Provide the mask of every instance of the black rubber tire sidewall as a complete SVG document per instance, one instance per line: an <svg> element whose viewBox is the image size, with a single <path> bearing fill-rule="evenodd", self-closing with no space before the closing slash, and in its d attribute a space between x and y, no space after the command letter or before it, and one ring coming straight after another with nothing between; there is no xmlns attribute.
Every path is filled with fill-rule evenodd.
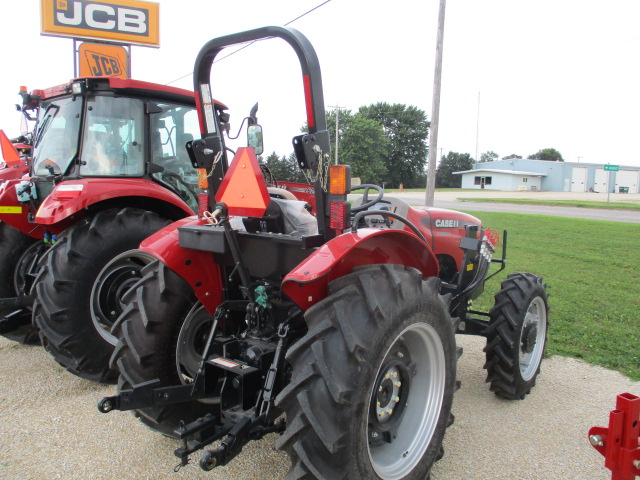
<svg viewBox="0 0 640 480"><path fill-rule="evenodd" d="M440 280L433 278L423 281L418 271L395 265L377 265L357 269L351 274L332 282L328 297L310 309L305 315L309 328L309 333L288 350L287 359L294 369L291 382L279 395L275 404L287 414L287 430L277 444L289 454L293 464L287 478L361 478L378 479L370 462L367 442L367 416L371 389L385 352L403 329L417 321L426 323L436 330L443 346L446 368L446 381L439 418L430 444L419 463L405 479L425 480L439 455L445 431L450 422L450 411L456 384L455 379L456 362L455 325L448 312L448 299L438 295Z"/></svg>
<svg viewBox="0 0 640 480"><path fill-rule="evenodd" d="M11 298L17 295L14 283L14 278L17 266L20 259L26 250L32 245L40 241L30 237L4 222L0 222L0 298ZM29 323L3 335L4 337L20 343L36 343L39 341L37 330ZM0 309L0 319L15 310L11 307L6 309Z"/></svg>
<svg viewBox="0 0 640 480"><path fill-rule="evenodd" d="M92 288L102 268L118 254L137 248L143 240L169 223L153 212L130 208L104 210L81 221L58 236L57 242L46 255L35 285L37 298L34 304L33 318L35 323L40 329L40 336L43 344L59 363L72 373L89 380L101 382L115 382L116 374L109 367L109 360L114 348L97 332L91 317L90 308Z"/></svg>
<svg viewBox="0 0 640 480"><path fill-rule="evenodd" d="M548 330L548 296L542 278L530 273L515 273L509 275L507 279L501 283L501 289L495 296L495 303L490 312L490 321L486 332L487 344L484 350L486 357L487 380L490 384L490 390L502 398L513 400L522 400L533 388L540 370L540 363L537 367L535 373L529 381L523 378L520 369L520 338L526 314L530 304L536 297L540 297L544 303L547 316L547 330L543 339L546 344L546 334Z"/></svg>
<svg viewBox="0 0 640 480"><path fill-rule="evenodd" d="M127 306L116 322L112 332L119 340L110 361L112 369L119 371L118 393L133 386L156 378L160 380L160 386L171 386L180 384L176 363L176 348L179 331L192 307L196 304L196 297L191 287L180 277L160 261L154 261L142 269L143 277L124 297ZM197 401L189 401L157 408L146 408L134 412L140 421L152 429L170 437L175 437L174 430L178 428L181 422L190 423L211 410L210 406Z"/></svg>

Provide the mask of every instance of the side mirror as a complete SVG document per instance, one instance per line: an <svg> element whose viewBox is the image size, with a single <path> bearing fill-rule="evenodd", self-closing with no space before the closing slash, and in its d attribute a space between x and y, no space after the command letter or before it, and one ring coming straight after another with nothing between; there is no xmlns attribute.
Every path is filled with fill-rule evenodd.
<svg viewBox="0 0 640 480"><path fill-rule="evenodd" d="M262 127L259 125L250 125L247 129L247 145L254 148L256 155L261 155L264 149L263 144L263 136Z"/></svg>

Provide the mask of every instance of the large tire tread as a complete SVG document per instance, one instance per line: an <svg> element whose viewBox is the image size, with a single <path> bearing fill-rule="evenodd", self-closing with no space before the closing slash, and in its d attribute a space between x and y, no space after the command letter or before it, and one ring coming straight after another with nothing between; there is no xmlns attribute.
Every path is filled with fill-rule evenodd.
<svg viewBox="0 0 640 480"><path fill-rule="evenodd" d="M354 373L371 367L369 360L375 356L369 336L372 330L382 329L401 305L411 303L423 296L434 298L438 310L449 319L448 310L449 299L438 295L440 281L434 277L423 281L418 271L395 265L376 265L357 268L350 274L333 281L329 286L329 296L308 310L305 316L309 329L307 334L287 351L286 360L294 366L292 381L278 394L275 405L287 412L287 429L277 443L277 447L286 451L291 458L292 466L287 475L287 480L300 479L329 479L356 478L352 469L355 462L347 440L350 430L354 427L348 413L356 408L365 408L369 400L353 397L358 386ZM452 420L449 403L444 406L446 418L434 436L441 435ZM363 315L357 318L348 315L359 298ZM450 320L448 336L454 344L455 320ZM451 346L449 361L455 366L457 353L455 346ZM455 376L446 380L452 397L455 384ZM432 462L442 448L438 445Z"/></svg>
<svg viewBox="0 0 640 480"><path fill-rule="evenodd" d="M515 273L509 275L507 279L501 283L501 289L495 296L495 304L489 313L491 319L486 332L487 344L484 349L486 360L484 367L487 371L487 377L486 382L490 383L490 390L500 397L511 400L520 400L525 398L535 384L536 378L540 371L539 365L534 376L528 383L519 376L519 359L518 355L522 322L527 310L532 292L536 293L542 297L548 310L546 287L541 278L530 273Z"/></svg>
<svg viewBox="0 0 640 480"><path fill-rule="evenodd" d="M24 252L35 243L42 241L30 237L17 229L5 223L0 221L0 298L11 298L17 295L14 283L14 276L19 260ZM16 342L26 344L35 344L39 342L38 331L29 323L3 335L4 337ZM0 309L0 318L3 318L15 310L11 308Z"/></svg>
<svg viewBox="0 0 640 480"><path fill-rule="evenodd" d="M113 383L118 375L108 365L114 347L106 342L95 329L90 311L91 289L101 268L118 254L137 247L142 240L169 223L153 212L130 208L101 211L75 225L59 236L57 241L44 258L35 286L37 297L33 311L33 322L40 330L40 338L46 349L58 363L74 374L89 380L104 383Z"/></svg>
<svg viewBox="0 0 640 480"><path fill-rule="evenodd" d="M158 378L163 386L167 386L180 384L175 363L175 351L179 328L196 301L194 292L185 281L160 261L154 261L143 268L141 280L125 294L123 299L128 305L113 326L112 333L119 339L110 360L111 369L119 371L118 392L131 388L138 384ZM141 422L150 428L170 437L175 437L174 430L178 428L181 421L188 423L207 413L211 408L201 402L189 402L169 405L162 407L140 409L134 412Z"/></svg>

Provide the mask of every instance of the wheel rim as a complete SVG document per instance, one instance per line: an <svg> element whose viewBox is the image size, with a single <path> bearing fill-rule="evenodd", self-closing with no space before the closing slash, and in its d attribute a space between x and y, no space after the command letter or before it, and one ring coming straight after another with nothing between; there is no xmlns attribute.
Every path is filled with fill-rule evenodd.
<svg viewBox="0 0 640 480"><path fill-rule="evenodd" d="M519 348L519 363L521 375L524 381L528 381L532 379L537 371L543 356L547 325L547 314L544 300L538 296L532 300L526 312L521 332Z"/></svg>
<svg viewBox="0 0 640 480"><path fill-rule="evenodd" d="M180 380L183 384L192 382L199 367L213 319L211 315L199 301L190 311L186 318L179 332L176 350L176 367Z"/></svg>
<svg viewBox="0 0 640 480"><path fill-rule="evenodd" d="M141 270L155 259L153 255L137 250L130 250L119 255L113 259L102 269L97 278L92 289L90 306L93 323L100 336L110 344L116 346L117 338L110 333L113 325L116 320L124 310L125 304L122 300L127 291L142 277Z"/></svg>
<svg viewBox="0 0 640 480"><path fill-rule="evenodd" d="M369 457L376 474L385 480L390 480L402 478L411 473L422 458L430 444L439 419L445 390L446 376L446 363L444 351L440 337L433 327L425 323L415 323L404 330L396 337L380 365L370 396L370 401L367 434Z"/></svg>

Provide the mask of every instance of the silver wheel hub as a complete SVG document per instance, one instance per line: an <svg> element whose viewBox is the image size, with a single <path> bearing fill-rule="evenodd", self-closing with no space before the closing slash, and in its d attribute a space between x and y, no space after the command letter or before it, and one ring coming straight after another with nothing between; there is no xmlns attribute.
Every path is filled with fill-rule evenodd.
<svg viewBox="0 0 640 480"><path fill-rule="evenodd" d="M544 300L538 296L533 299L529 305L523 323L520 337L519 354L519 363L521 375L524 381L528 381L532 379L536 373L543 356L547 325L547 314Z"/></svg>
<svg viewBox="0 0 640 480"><path fill-rule="evenodd" d="M369 457L373 468L377 475L384 480L400 479L411 473L421 460L430 444L440 417L445 390L446 378L446 363L443 345L438 333L431 325L424 323L414 323L402 331L392 343L379 367L375 382L371 391L367 433Z"/></svg>

